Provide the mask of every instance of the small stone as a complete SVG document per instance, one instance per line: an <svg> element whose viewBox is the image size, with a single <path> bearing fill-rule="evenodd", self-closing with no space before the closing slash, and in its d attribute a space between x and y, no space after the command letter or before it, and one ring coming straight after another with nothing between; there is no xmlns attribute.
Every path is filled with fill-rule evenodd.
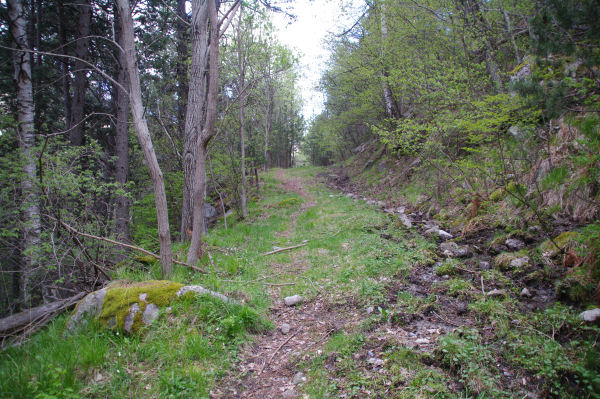
<svg viewBox="0 0 600 399"><path fill-rule="evenodd" d="M467 257L470 255L470 250L468 246L459 246L455 252L455 255L460 258Z"/></svg>
<svg viewBox="0 0 600 399"><path fill-rule="evenodd" d="M412 228L412 223L409 217L403 213L399 213L398 217L400 221L404 226L405 228L410 229Z"/></svg>
<svg viewBox="0 0 600 399"><path fill-rule="evenodd" d="M379 358L372 357L367 360L368 363L374 365L372 366L377 367L383 365L383 360Z"/></svg>
<svg viewBox="0 0 600 399"><path fill-rule="evenodd" d="M279 327L283 335L284 333L284 335L289 333L291 329L291 327L288 323L284 323Z"/></svg>
<svg viewBox="0 0 600 399"><path fill-rule="evenodd" d="M502 289L496 289L489 291L487 294L487 296L492 297L496 297L505 296L506 294L506 290Z"/></svg>
<svg viewBox="0 0 600 399"><path fill-rule="evenodd" d="M523 297L531 297L531 293L526 286L525 288L523 288L520 294Z"/></svg>
<svg viewBox="0 0 600 399"><path fill-rule="evenodd" d="M528 264L529 262L529 257L526 256L524 257L514 259L510 262L510 266L513 268L520 268Z"/></svg>
<svg viewBox="0 0 600 399"><path fill-rule="evenodd" d="M134 318L137 312L141 310L138 304L136 303L135 303L131 306L129 314L126 315L124 322L124 328L127 332L131 332L132 330L133 325L134 321Z"/></svg>
<svg viewBox="0 0 600 399"><path fill-rule="evenodd" d="M510 238L505 241L506 246L511 250L516 251L523 249L525 247L525 243L518 239Z"/></svg>
<svg viewBox="0 0 600 399"><path fill-rule="evenodd" d="M295 374L292 381L293 385L297 385L302 383L307 380L302 372L299 372Z"/></svg>
<svg viewBox="0 0 600 399"><path fill-rule="evenodd" d="M147 297L147 293L143 293L139 295L139 300L145 302Z"/></svg>
<svg viewBox="0 0 600 399"><path fill-rule="evenodd" d="M159 308L154 304L151 303L146 306L146 308L143 313L142 317L142 321L144 325L148 325L152 324L152 322L158 318L159 314Z"/></svg>
<svg viewBox="0 0 600 399"><path fill-rule="evenodd" d="M293 306L298 304L302 302L303 300L303 298L299 295L295 295L291 296L284 298L284 301L285 305L289 306Z"/></svg>
<svg viewBox="0 0 600 399"><path fill-rule="evenodd" d="M579 317L585 321L590 323L598 321L600 318L600 308L596 308L594 309L585 311L580 314Z"/></svg>
<svg viewBox="0 0 600 399"><path fill-rule="evenodd" d="M372 306L370 306L366 308L367 315L368 314L369 314L373 313L374 309L374 307Z"/></svg>
<svg viewBox="0 0 600 399"><path fill-rule="evenodd" d="M491 265L490 262L486 261L480 261L479 264L479 268L482 270L489 270L491 269Z"/></svg>
<svg viewBox="0 0 600 399"><path fill-rule="evenodd" d="M466 313L468 309L467 304L463 302L459 302L456 306L456 311L457 315L462 315Z"/></svg>
<svg viewBox="0 0 600 399"><path fill-rule="evenodd" d="M99 371L94 377L94 381L97 382L98 382L102 381L103 377L101 373Z"/></svg>
<svg viewBox="0 0 600 399"><path fill-rule="evenodd" d="M426 338L418 338L420 339L416 339L415 342L417 344L429 344L430 342L430 340Z"/></svg>
<svg viewBox="0 0 600 399"><path fill-rule="evenodd" d="M453 238L453 235L443 230L439 229L437 233L440 238L444 240L451 239Z"/></svg>

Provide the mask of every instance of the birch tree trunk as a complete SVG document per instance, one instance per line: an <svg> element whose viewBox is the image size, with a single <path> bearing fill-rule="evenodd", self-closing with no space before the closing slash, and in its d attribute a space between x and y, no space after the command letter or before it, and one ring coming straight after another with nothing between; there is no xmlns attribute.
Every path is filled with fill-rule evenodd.
<svg viewBox="0 0 600 399"><path fill-rule="evenodd" d="M388 32L386 10L385 0L379 2L380 8L381 41L381 58L382 67L381 78L384 101L387 115L390 118L401 116L401 112L395 100L388 81L388 69L386 65L386 61L387 53L386 49L389 38Z"/></svg>
<svg viewBox="0 0 600 399"><path fill-rule="evenodd" d="M28 51L13 51L14 69L15 73L14 77L17 90L17 127L18 139L23 165L23 174L21 183L23 214L23 260L21 268L19 287L23 302L26 306L31 304L32 281L37 265L36 253L40 243L40 233L41 229L39 207L39 197L35 187L36 171L36 163L32 152L35 144L34 119L34 106L31 73L31 55ZM11 36L16 49L23 50L27 49L27 22L24 14L23 5L20 0L7 0Z"/></svg>
<svg viewBox="0 0 600 399"><path fill-rule="evenodd" d="M240 8L237 36L237 45L238 67L239 76L238 81L239 111L239 131L241 151L241 184L240 205L242 218L247 218L247 205L246 182L246 165L245 142L245 105L246 95L242 92L245 88L245 55L242 46L242 27L243 7Z"/></svg>
<svg viewBox="0 0 600 399"><path fill-rule="evenodd" d="M163 277L168 278L172 275L172 255L167 203L163 175L157 160L152 141L144 115L139 74L136 57L133 26L133 22L129 5L129 0L117 0L121 24L122 44L129 82L129 93L130 105L136 132L143 152L146 164L149 169L153 185L155 197L155 203L157 214L158 230Z"/></svg>
<svg viewBox="0 0 600 399"><path fill-rule="evenodd" d="M203 127L202 124L205 113L206 83L206 71L209 41L207 28L208 20L208 0L192 0L191 38L192 43L191 54L191 66L185 123L183 155L184 177L181 229L181 241L192 235L194 203L193 204L196 163L198 156L199 141Z"/></svg>
<svg viewBox="0 0 600 399"><path fill-rule="evenodd" d="M75 78L73 85L74 93L72 101L71 122L71 129L69 133L69 138L72 145L79 146L83 144L83 120L85 97L87 82L87 66L83 61L87 61L88 57L91 10L91 5L89 0L82 0L76 3L79 11L78 24L78 34L75 52L75 56L82 61L75 60L74 67Z"/></svg>
<svg viewBox="0 0 600 399"><path fill-rule="evenodd" d="M215 134L215 127L217 106L218 73L219 29L219 25L216 0L205 0L204 3L208 8L208 17L210 25L209 50L208 87L206 110L206 118L205 123L197 143L196 151L197 159L194 177L193 204L193 224L192 235L187 260L188 264L194 265L197 261L201 250L202 235L204 231L205 215L206 173L206 165L207 147L210 141ZM199 0L195 0L192 4L198 6ZM192 85L190 80L190 89Z"/></svg>
<svg viewBox="0 0 600 399"><path fill-rule="evenodd" d="M116 141L115 145L116 149L115 181L122 187L127 183L129 172L128 134L129 130L129 96L117 87L114 88L116 99ZM117 196L116 200L115 219L115 231L118 239L125 242L129 242L129 199L124 196ZM123 87L129 87L129 82L126 67L127 62L124 53L119 51L117 57L119 63L118 67L117 80ZM124 45L122 32L120 28L120 20L116 27L117 40L122 47ZM116 18L119 19L119 13L116 11Z"/></svg>

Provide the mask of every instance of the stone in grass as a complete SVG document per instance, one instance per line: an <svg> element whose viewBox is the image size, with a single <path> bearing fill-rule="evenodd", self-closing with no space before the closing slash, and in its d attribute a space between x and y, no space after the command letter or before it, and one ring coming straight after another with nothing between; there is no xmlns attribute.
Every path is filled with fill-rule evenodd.
<svg viewBox="0 0 600 399"><path fill-rule="evenodd" d="M523 288L520 294L523 297L531 297L531 293L526 286L525 288Z"/></svg>
<svg viewBox="0 0 600 399"><path fill-rule="evenodd" d="M293 306L298 304L302 302L303 300L303 298L299 295L292 295L294 296L289 296L284 298L284 301L285 305L289 306Z"/></svg>
<svg viewBox="0 0 600 399"><path fill-rule="evenodd" d="M506 290L502 289L496 289L489 291L487 294L488 297L498 297L505 296L506 294Z"/></svg>
<svg viewBox="0 0 600 399"><path fill-rule="evenodd" d="M505 243L507 247L511 250L515 251L519 251L525 247L525 243L519 239L509 238L510 239L506 239Z"/></svg>
<svg viewBox="0 0 600 399"><path fill-rule="evenodd" d="M101 326L116 330L122 330L127 333L136 333L141 327L150 325L159 317L160 308L167 307L175 298L180 297L189 293L209 295L228 302L231 300L220 293L207 290L199 286L188 286L170 281L159 281L153 280L139 283L113 282L110 286L89 294L79 303L67 323L67 329L72 330L85 323L89 316L97 318Z"/></svg>
<svg viewBox="0 0 600 399"><path fill-rule="evenodd" d="M596 322L600 320L600 308L596 308L594 309L588 310L583 312L579 315L579 319L580 318L587 322L592 323Z"/></svg>
<svg viewBox="0 0 600 399"><path fill-rule="evenodd" d="M296 385L303 383L305 380L306 382L306 377L305 377L303 372L299 372L295 374L292 381L293 384Z"/></svg>
<svg viewBox="0 0 600 399"><path fill-rule="evenodd" d="M283 335L284 333L284 335L289 333L291 329L291 327L288 323L284 323L279 327Z"/></svg>

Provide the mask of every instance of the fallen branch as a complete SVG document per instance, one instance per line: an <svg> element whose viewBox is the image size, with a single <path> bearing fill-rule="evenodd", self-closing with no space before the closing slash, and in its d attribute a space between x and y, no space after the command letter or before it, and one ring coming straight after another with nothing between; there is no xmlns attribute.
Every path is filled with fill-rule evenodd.
<svg viewBox="0 0 600 399"><path fill-rule="evenodd" d="M74 296L25 310L19 313L0 319L0 335L7 336L16 334L25 329L30 325L46 317L48 322L56 313L75 304L86 295L86 292L80 292Z"/></svg>
<svg viewBox="0 0 600 399"><path fill-rule="evenodd" d="M309 243L303 243L301 244L300 244L288 247L281 248L268 252L264 253L263 256L266 256L281 252L297 248L302 247L307 245Z"/></svg>
<svg viewBox="0 0 600 399"><path fill-rule="evenodd" d="M161 259L159 255L140 247L110 239L105 237L97 236L79 231L62 221L58 222L69 231L75 234L88 238L105 242L125 248L141 252L145 254L153 257L159 260ZM173 259L172 261L177 264L191 268L201 273L207 274L206 271L196 266L192 265Z"/></svg>
<svg viewBox="0 0 600 399"><path fill-rule="evenodd" d="M275 356L281 348L287 344L292 338L302 331L301 327L293 334L289 337L281 344L277 347L277 348L271 355L267 361L263 366L257 375L261 375L267 366L271 363Z"/></svg>

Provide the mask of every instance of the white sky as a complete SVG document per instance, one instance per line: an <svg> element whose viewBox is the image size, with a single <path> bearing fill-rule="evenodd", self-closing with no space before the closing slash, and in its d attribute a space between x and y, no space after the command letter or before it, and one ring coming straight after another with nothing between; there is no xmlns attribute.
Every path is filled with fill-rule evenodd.
<svg viewBox="0 0 600 399"><path fill-rule="evenodd" d="M329 56L329 52L325 47L324 40L329 33L340 33L354 23L358 9L364 4L364 0L294 0L287 11L296 16L296 20L290 23L289 19L280 14L273 14L273 23L280 32L278 36L280 42L296 50L300 60L300 86L304 102L303 115L308 120L322 111L324 99L322 94L316 88ZM349 10L342 11L343 2Z"/></svg>

